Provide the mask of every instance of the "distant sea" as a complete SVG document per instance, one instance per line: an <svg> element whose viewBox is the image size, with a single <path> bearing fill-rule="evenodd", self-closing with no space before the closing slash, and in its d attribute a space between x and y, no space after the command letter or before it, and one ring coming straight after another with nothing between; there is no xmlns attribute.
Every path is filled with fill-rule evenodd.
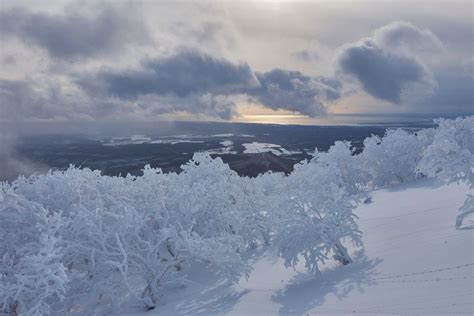
<svg viewBox="0 0 474 316"><path fill-rule="evenodd" d="M250 123L277 124L294 125L343 125L347 126L362 125L389 125L401 123L403 124L410 123L429 124L433 123L433 120L440 117L448 117L445 115L441 115L437 116L432 114L428 115L424 114L393 114L377 113L373 114L361 113L362 114L355 113L353 114L332 114L322 117L309 117L301 115L244 115L236 119L235 122Z"/></svg>

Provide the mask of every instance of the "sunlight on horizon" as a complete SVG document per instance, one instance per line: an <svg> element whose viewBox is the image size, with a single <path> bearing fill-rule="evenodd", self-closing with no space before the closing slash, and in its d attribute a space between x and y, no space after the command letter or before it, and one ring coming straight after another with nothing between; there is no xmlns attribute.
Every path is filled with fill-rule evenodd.
<svg viewBox="0 0 474 316"><path fill-rule="evenodd" d="M313 117L295 114L254 114L242 115L232 120L232 122L239 123L275 124L284 125L354 125L379 123L402 122L407 122L419 120L421 118L412 118L400 116L386 115L381 114L379 115L368 115L361 113L348 113L346 114L329 114L325 116Z"/></svg>

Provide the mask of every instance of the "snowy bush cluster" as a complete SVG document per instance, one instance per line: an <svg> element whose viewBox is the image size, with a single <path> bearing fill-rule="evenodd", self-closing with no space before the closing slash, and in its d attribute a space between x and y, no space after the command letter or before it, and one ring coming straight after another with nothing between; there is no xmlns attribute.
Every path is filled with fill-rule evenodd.
<svg viewBox="0 0 474 316"><path fill-rule="evenodd" d="M95 171L71 168L63 172L55 172L27 179L19 178L10 185L3 184L0 197L0 240L0 253L3 257L0 266L0 303L3 310L26 315L47 314L51 311L61 314L67 313L90 314L98 307L117 306L126 299L133 298L141 301L146 308L154 308L164 288L178 284L192 265L201 265L232 280L247 272L248 268L241 258L241 253L248 247L254 247L264 236L260 224L263 218L258 211L261 202L239 176L219 159L213 160L208 156L197 155L185 166L182 174L163 174L160 170L147 167L141 177L106 177Z"/></svg>
<svg viewBox="0 0 474 316"><path fill-rule="evenodd" d="M474 117L453 120L439 120L439 127L411 133L401 130L388 131L384 138L374 136L365 140L363 153L355 155L349 142L337 142L326 154L316 151L312 160L299 163L290 175L267 173L253 179L240 177L218 158L214 159L205 154L196 154L180 174L164 174L158 169L146 167L143 176L110 177L91 170L74 168L26 178L21 177L13 182L0 184L0 311L15 315L90 314L118 306L128 300L136 300L149 310L160 304L160 296L168 289L186 283L187 272L199 266L232 282L250 271L244 255L255 248L265 246L274 250L288 266L294 266L302 259L310 272L318 273L318 265L332 258L346 265L352 261L346 247L349 242L357 247L363 244L353 211L362 200L367 190L409 181L424 176L437 177L451 181L465 181L473 185L474 149ZM457 228L461 225L464 217L473 212L474 196L469 196L458 217Z"/></svg>
<svg viewBox="0 0 474 316"><path fill-rule="evenodd" d="M423 154L418 164L417 171L430 177L437 177L445 180L449 182L455 182L462 181L468 183L473 190L474 188L474 116L464 118L460 118L453 120L438 120L439 128L427 131L423 134L425 139L429 139L429 144ZM464 218L470 214L474 214L474 196L469 194L464 204L460 209L460 213L456 220L456 229L462 226Z"/></svg>

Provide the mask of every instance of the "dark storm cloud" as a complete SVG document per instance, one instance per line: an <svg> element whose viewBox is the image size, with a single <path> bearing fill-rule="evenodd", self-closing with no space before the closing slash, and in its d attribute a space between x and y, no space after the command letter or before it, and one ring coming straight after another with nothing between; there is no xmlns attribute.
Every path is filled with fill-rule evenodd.
<svg viewBox="0 0 474 316"><path fill-rule="evenodd" d="M148 38L145 26L138 16L134 16L132 12L124 10L118 7L102 6L95 15L87 16L74 12L63 14L52 14L36 12L32 12L27 9L21 8L0 11L0 33L18 38L30 44L36 45L48 51L51 56L63 59L74 59L91 57L104 53L108 53L127 44L142 42Z"/></svg>
<svg viewBox="0 0 474 316"><path fill-rule="evenodd" d="M418 84L427 88L432 88L434 83L426 66L419 61L418 54L440 49L441 43L430 31L420 30L407 22L396 22L375 31L373 37L363 39L357 43L344 45L338 57L337 61L340 69L343 73L351 75L358 79L365 91L375 97L397 104L402 103L402 96L405 88L412 84Z"/></svg>
<svg viewBox="0 0 474 316"><path fill-rule="evenodd" d="M260 84L258 88L248 90L247 93L264 105L275 110L282 109L294 111L309 116L318 116L326 113L324 102L330 100L334 100L340 97L340 83L335 80L320 78L314 78L304 75L297 71L290 71L279 69L275 69L265 73L256 73Z"/></svg>
<svg viewBox="0 0 474 316"><path fill-rule="evenodd" d="M373 42L369 40L345 48L339 58L339 66L344 73L354 75L362 85L365 91L373 96L393 103L400 104L401 100L402 92L408 83L423 81L427 75L424 67L414 59L406 56L395 55L380 48Z"/></svg>
<svg viewBox="0 0 474 316"><path fill-rule="evenodd" d="M247 64L234 64L226 60L217 58L194 51L186 50L165 58L144 60L141 69L132 69L120 71L110 70L105 70L93 75L92 79L87 76L78 80L79 84L92 93L101 93L127 99L134 99L141 95L153 94L164 95L172 94L179 97L183 97L193 94L200 93L229 94L257 84L254 74Z"/></svg>
<svg viewBox="0 0 474 316"><path fill-rule="evenodd" d="M126 100L144 100L159 99L176 105L175 111L184 111L192 113L196 113L205 108L205 114L227 118L233 114L234 103L225 97L240 95L245 95L269 108L290 110L311 116L321 115L325 113L324 101L337 99L340 95L339 91L341 87L338 81L321 78L313 78L296 71L289 71L277 69L264 73L254 73L246 63L237 64L192 50L186 50L165 58L151 59L143 61L140 69L130 69L121 71L111 70L102 70L97 73L79 76L77 82L88 93L97 97L111 97ZM155 109L171 112L168 106ZM206 99L210 102L209 106L202 107ZM189 101L193 97L197 100L193 103ZM179 100L171 102L173 98Z"/></svg>

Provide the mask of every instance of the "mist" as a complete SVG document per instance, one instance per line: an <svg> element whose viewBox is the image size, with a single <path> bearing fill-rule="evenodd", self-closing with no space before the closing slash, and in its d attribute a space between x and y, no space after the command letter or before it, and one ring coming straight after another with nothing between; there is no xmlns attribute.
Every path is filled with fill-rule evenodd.
<svg viewBox="0 0 474 316"><path fill-rule="evenodd" d="M17 145L19 141L17 135L11 133L7 134L0 134L0 181L11 181L15 179L20 175L29 176L35 173L43 173L48 170L47 166L37 162L32 161L21 154L17 149Z"/></svg>

